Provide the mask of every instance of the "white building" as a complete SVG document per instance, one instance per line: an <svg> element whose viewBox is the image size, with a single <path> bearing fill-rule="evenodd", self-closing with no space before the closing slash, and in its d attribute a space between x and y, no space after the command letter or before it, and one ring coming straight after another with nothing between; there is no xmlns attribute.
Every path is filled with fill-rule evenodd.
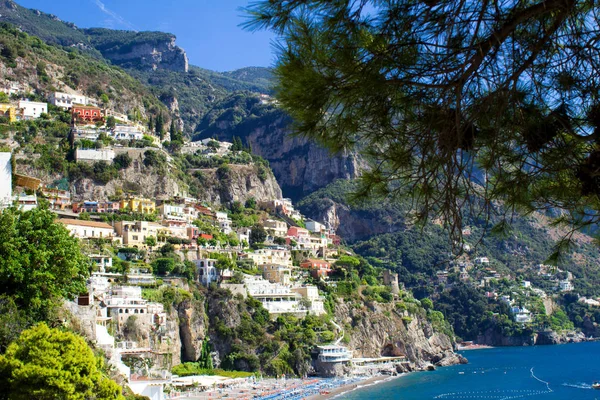
<svg viewBox="0 0 600 400"><path fill-rule="evenodd" d="M37 102L25 100L19 100L18 107L21 111L21 115L23 119L36 119L40 117L42 113L47 114L48 112L48 107L47 103L43 102Z"/></svg>
<svg viewBox="0 0 600 400"><path fill-rule="evenodd" d="M75 105L86 105L93 102L85 96L80 94L71 94L60 92L53 92L49 97L50 103L58 107L67 109L71 109Z"/></svg>
<svg viewBox="0 0 600 400"><path fill-rule="evenodd" d="M112 226L103 222L79 220L75 219L60 219L59 222L63 223L67 229L71 232L72 235L78 238L114 238L114 230Z"/></svg>
<svg viewBox="0 0 600 400"><path fill-rule="evenodd" d="M529 288L531 287L531 283L532 282L528 281L525 280L521 282L522 287L525 288Z"/></svg>
<svg viewBox="0 0 600 400"><path fill-rule="evenodd" d="M216 212L216 218L219 225L219 227L223 233L228 234L232 232L231 226L232 222L228 217L227 213L223 212Z"/></svg>
<svg viewBox="0 0 600 400"><path fill-rule="evenodd" d="M238 240L242 243L245 241L247 243L251 242L250 241L251 228L243 227L244 228L239 228L237 231Z"/></svg>
<svg viewBox="0 0 600 400"><path fill-rule="evenodd" d="M200 283L206 286L210 285L210 283L217 282L219 278L219 274L216 265L217 260L211 259L198 259L193 261L196 265L196 266Z"/></svg>
<svg viewBox="0 0 600 400"><path fill-rule="evenodd" d="M110 149L81 149L77 148L75 152L75 157L76 161L86 161L93 162L102 161L111 162L115 159L115 154L114 150Z"/></svg>
<svg viewBox="0 0 600 400"><path fill-rule="evenodd" d="M475 264L483 265L484 264L489 264L490 262L488 257L479 257L475 258Z"/></svg>
<svg viewBox="0 0 600 400"><path fill-rule="evenodd" d="M326 226L322 224L312 220L309 220L305 222L306 229L307 229L311 232L316 233L320 233L326 230Z"/></svg>
<svg viewBox="0 0 600 400"><path fill-rule="evenodd" d="M347 362L352 360L353 357L352 352L345 347L340 345L327 345L323 346L317 346L318 355L318 359L320 362L329 363Z"/></svg>
<svg viewBox="0 0 600 400"><path fill-rule="evenodd" d="M518 312L515 313L515 322L520 323L530 323L532 320L532 316L530 311L525 308L521 308Z"/></svg>
<svg viewBox="0 0 600 400"><path fill-rule="evenodd" d="M166 325L166 315L163 304L157 303L152 303L142 298L141 287L137 286L121 286L119 287L113 287L106 296L104 302L107 307L107 315L109 316L120 325L126 322L131 315L135 315L141 324L148 327L157 325L162 326Z"/></svg>
<svg viewBox="0 0 600 400"><path fill-rule="evenodd" d="M161 204L158 208L159 214L165 218L170 217L178 217L183 219L181 220L185 220L184 217L185 213L184 212L184 207L183 205Z"/></svg>
<svg viewBox="0 0 600 400"><path fill-rule="evenodd" d="M308 310L301 305L300 301L302 297L299 293L292 292L289 287L279 284L274 284L267 281L260 277L245 276L245 283L248 294L261 302L264 308L271 314L275 315L288 313L305 314Z"/></svg>
<svg viewBox="0 0 600 400"><path fill-rule="evenodd" d="M304 299L308 300L311 304L309 310L310 313L316 315L322 315L326 313L324 305L325 298L319 295L318 289L316 286L308 285L291 288L292 292L300 294Z"/></svg>
<svg viewBox="0 0 600 400"><path fill-rule="evenodd" d="M565 280L561 280L559 283L559 287L560 291L565 292L572 291L574 288L570 280L566 279Z"/></svg>
<svg viewBox="0 0 600 400"><path fill-rule="evenodd" d="M12 175L11 156L11 152L0 152L0 208L6 207L11 204L12 200Z"/></svg>
<svg viewBox="0 0 600 400"><path fill-rule="evenodd" d="M117 124L113 130L112 135L115 140L143 140L143 133L138 127L129 125Z"/></svg>

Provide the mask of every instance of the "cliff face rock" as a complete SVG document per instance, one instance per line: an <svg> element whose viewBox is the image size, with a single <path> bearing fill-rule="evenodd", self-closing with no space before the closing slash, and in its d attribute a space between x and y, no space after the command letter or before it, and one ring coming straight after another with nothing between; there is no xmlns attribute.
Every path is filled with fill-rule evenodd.
<svg viewBox="0 0 600 400"><path fill-rule="evenodd" d="M586 340L585 335L580 332L563 332L559 333L551 331L545 332L540 332L534 336L536 345L549 345L553 344L574 343L578 343Z"/></svg>
<svg viewBox="0 0 600 400"><path fill-rule="evenodd" d="M166 199L170 198L180 193L180 188L178 183L169 174L165 174L143 165L143 151L139 151L137 156L133 159L132 165L127 169L120 171L119 177L103 185L88 178L79 179L73 182L71 187L72 201L99 200L107 200L110 196L114 196L120 193L132 193L149 198Z"/></svg>
<svg viewBox="0 0 600 400"><path fill-rule="evenodd" d="M274 173L283 189L289 196L296 197L309 193L327 185L337 179L351 179L357 177L360 173L360 164L358 158L352 153L331 155L327 150L304 138L291 136L291 131L283 117L268 126L261 126L248 133L247 140L255 153L268 160Z"/></svg>
<svg viewBox="0 0 600 400"><path fill-rule="evenodd" d="M345 153L333 154L315 143L304 138L292 135L291 122L290 118L277 108L270 111L254 111L263 114L258 117L252 113L253 108L245 114L240 110L249 105L240 105L236 104L222 113L211 123L204 122L200 127L206 127L198 138L210 137L215 136L220 140L231 141L233 136L243 137L244 141L251 146L253 152L268 160L272 169L287 197L299 198L324 186L338 179L351 179L357 177L364 166L359 157L353 153ZM235 124L241 118L242 122Z"/></svg>
<svg viewBox="0 0 600 400"><path fill-rule="evenodd" d="M223 295L216 292L210 292L206 301L208 302L207 313L210 323L210 328L209 332L210 340L215 357L214 362L215 367L219 367L224 356L230 352L233 343L231 337L222 334L222 332L231 329L235 329L241 322L241 315L240 311L241 303L237 300L229 295Z"/></svg>
<svg viewBox="0 0 600 400"><path fill-rule="evenodd" d="M229 172L217 169L203 169L199 170L203 176L204 190L199 195L200 199L212 203L226 204L236 201L244 202L251 197L258 201L273 199L278 199L282 197L282 192L275 178L270 172L266 172L262 180L259 176L258 166L254 165L229 165Z"/></svg>
<svg viewBox="0 0 600 400"><path fill-rule="evenodd" d="M529 346L535 344L535 339L534 335L510 336L506 336L501 333L498 329L490 328L477 338L476 343L483 345L496 346Z"/></svg>
<svg viewBox="0 0 600 400"><path fill-rule="evenodd" d="M354 357L405 356L413 363L421 367L425 364L448 365L464 362L460 357L453 352L453 343L450 337L442 333L436 332L428 321L418 316L411 316L412 320L408 323L401 318L407 316L396 311L391 304L370 304L370 309L366 307L356 308L351 304L345 303L337 303L335 311L336 319L344 324L347 328L351 326L349 347L353 352Z"/></svg>
<svg viewBox="0 0 600 400"><path fill-rule="evenodd" d="M175 122L176 129L179 131L184 131L184 122L182 118L181 119L181 114L177 97L169 95L164 95L166 96L161 96L160 100L167 106L171 115Z"/></svg>
<svg viewBox="0 0 600 400"><path fill-rule="evenodd" d="M188 72L189 66L186 52L175 44L177 38L171 34L159 32L145 32L119 31L97 28L83 30L92 44L105 58L122 67L144 70L150 70L163 69L178 72Z"/></svg>
<svg viewBox="0 0 600 400"><path fill-rule="evenodd" d="M580 332L563 332L559 333L552 331L531 332L531 335L515 336L506 336L504 335L496 329L491 328L477 338L477 343L492 346L519 346L542 345L560 344L567 343L578 343L586 340L585 334Z"/></svg>
<svg viewBox="0 0 600 400"><path fill-rule="evenodd" d="M403 220L384 215L374 215L373 213L355 209L347 205L338 203L328 198L323 198L317 207L304 208L300 202L299 209L311 218L322 223L331 228L335 229L336 233L346 240L350 242L369 238L376 235L396 232L407 227Z"/></svg>
<svg viewBox="0 0 600 400"><path fill-rule="evenodd" d="M132 46L130 50L124 53L114 52L103 52L104 56L116 64L126 67L135 67L143 69L165 69L180 72L187 72L189 67L187 55L184 50L175 45L175 37L171 41L162 43L140 43Z"/></svg>
<svg viewBox="0 0 600 400"><path fill-rule="evenodd" d="M181 343L181 362L196 362L200 356L202 345L206 335L207 326L206 317L204 311L204 302L200 301L185 300L177 306L177 312L179 323L179 332Z"/></svg>

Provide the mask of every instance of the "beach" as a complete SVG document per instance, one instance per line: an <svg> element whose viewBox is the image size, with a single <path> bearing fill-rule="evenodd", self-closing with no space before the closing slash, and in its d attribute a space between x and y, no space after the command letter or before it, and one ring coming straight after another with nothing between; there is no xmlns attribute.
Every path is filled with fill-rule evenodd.
<svg viewBox="0 0 600 400"><path fill-rule="evenodd" d="M166 399L200 400L217 399L235 399L276 400L280 399L293 400L307 399L312 400L329 399L360 388L377 384L394 378L387 375L379 375L368 377L323 378L301 379L264 379L253 382L238 383L229 387L217 388L201 392L193 390L186 393L171 393Z"/></svg>
<svg viewBox="0 0 600 400"><path fill-rule="evenodd" d="M396 376L392 377L384 375L379 375L360 381L339 386L334 389L327 391L327 393L324 392L307 397L306 400L321 400L333 398L340 395L347 393L351 391L365 387L375 385L384 381L398 377Z"/></svg>

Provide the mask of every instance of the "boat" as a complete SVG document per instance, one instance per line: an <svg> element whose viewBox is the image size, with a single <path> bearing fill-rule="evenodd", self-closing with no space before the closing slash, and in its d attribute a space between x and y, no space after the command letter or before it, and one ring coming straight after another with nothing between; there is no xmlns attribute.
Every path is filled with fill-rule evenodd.
<svg viewBox="0 0 600 400"><path fill-rule="evenodd" d="M600 382L595 382L592 384L592 388L595 389L599 389L600 391Z"/></svg>

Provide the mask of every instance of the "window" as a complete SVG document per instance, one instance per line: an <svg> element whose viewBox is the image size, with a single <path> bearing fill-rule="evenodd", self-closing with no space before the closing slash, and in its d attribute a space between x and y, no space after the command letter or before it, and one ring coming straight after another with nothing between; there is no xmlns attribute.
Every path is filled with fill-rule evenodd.
<svg viewBox="0 0 600 400"><path fill-rule="evenodd" d="M133 240L137 241L138 240L138 236L134 235L133 237L132 235L132 240Z"/></svg>

